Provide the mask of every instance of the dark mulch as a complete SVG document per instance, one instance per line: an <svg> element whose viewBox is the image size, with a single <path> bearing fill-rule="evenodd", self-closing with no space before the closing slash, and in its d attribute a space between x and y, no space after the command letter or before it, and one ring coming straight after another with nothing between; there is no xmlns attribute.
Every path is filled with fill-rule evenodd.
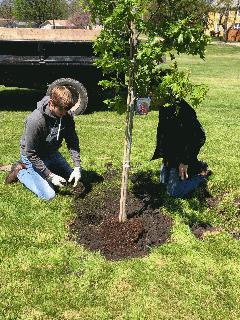
<svg viewBox="0 0 240 320"><path fill-rule="evenodd" d="M171 218L159 212L159 201L158 184L151 183L147 180L141 179L141 184L138 176L133 179L135 184L132 189L128 194L127 209L128 220L123 223L119 223L118 219L120 195L120 187L114 184L114 178L119 175L113 171L108 171L104 178L104 182L94 186L89 193L76 197L74 206L77 217L70 225L71 232L75 235L78 242L91 250L100 251L108 260L118 260L135 257L140 257L148 254L151 247L165 243L169 239L171 230L172 222Z"/></svg>

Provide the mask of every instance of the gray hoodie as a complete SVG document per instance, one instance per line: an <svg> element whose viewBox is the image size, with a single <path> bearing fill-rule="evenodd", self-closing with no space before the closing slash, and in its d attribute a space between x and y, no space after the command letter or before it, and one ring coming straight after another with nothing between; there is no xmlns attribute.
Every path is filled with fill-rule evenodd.
<svg viewBox="0 0 240 320"><path fill-rule="evenodd" d="M47 177L50 173L50 170L44 164L43 160L51 158L51 155L55 154L62 144L63 138L65 140L73 162L75 166L80 166L80 155L79 140L76 133L74 120L72 115L68 113L64 116L60 118L55 116L50 112L49 105L50 96L45 96L42 100L37 103L37 107L26 119L24 132L20 141L21 153L26 156L35 167Z"/></svg>

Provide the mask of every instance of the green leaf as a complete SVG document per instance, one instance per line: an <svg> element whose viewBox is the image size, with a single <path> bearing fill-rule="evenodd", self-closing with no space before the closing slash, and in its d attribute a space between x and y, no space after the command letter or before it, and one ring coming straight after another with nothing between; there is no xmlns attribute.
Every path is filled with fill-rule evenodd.
<svg viewBox="0 0 240 320"><path fill-rule="evenodd" d="M178 43L183 43L183 34L180 34L178 37Z"/></svg>

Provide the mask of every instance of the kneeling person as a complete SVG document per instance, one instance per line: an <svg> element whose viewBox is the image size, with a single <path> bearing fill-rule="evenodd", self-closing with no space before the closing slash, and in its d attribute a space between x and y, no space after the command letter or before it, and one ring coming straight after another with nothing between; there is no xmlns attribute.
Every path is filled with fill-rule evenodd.
<svg viewBox="0 0 240 320"><path fill-rule="evenodd" d="M81 177L80 156L79 140L76 133L73 115L70 110L73 106L72 94L68 88L64 86L59 86L52 89L50 97L46 96L37 104L37 108L27 117L23 134L20 141L20 149L21 161L17 165L13 166L12 171L5 181L9 183L16 177L29 189L39 197L46 200L52 199L55 195L55 187L62 187L66 181L73 182L75 187ZM75 167L73 170L66 160L58 150L61 146L64 139Z"/></svg>
<svg viewBox="0 0 240 320"><path fill-rule="evenodd" d="M186 101L182 100L174 106L168 107L160 107L159 114L159 121L157 131L157 144L155 152L152 159L163 158L163 162L160 174L160 182L166 186L167 192L170 196L177 197L185 197L192 191L205 182L207 178L211 173L206 163L198 160L198 154L206 139L204 130L197 118L196 113L194 110Z"/></svg>

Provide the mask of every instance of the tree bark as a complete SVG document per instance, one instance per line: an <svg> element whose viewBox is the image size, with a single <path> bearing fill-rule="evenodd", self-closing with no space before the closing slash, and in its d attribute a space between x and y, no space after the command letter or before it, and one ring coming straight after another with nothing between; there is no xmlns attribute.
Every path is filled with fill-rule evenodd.
<svg viewBox="0 0 240 320"><path fill-rule="evenodd" d="M127 220L126 207L127 194L128 184L128 176L130 168L130 157L131 153L132 135L133 122L134 112L134 94L132 89L128 94L128 107L126 119L125 137L124 148L123 164L122 177L121 192L120 205L119 222L123 222Z"/></svg>
<svg viewBox="0 0 240 320"><path fill-rule="evenodd" d="M136 37L137 37L134 23L132 21L131 25L130 48L130 59L132 63L132 66L129 71L128 89L127 106L126 122L125 131L124 151L123 160L122 181L121 188L120 209L119 216L119 222L124 222L127 218L126 209L126 205L128 185L128 178L130 167L130 160L132 140L132 133L134 112L135 98L134 81L135 63L134 54L136 49L137 41Z"/></svg>
<svg viewBox="0 0 240 320"><path fill-rule="evenodd" d="M228 24L230 9L228 6L225 10L224 26L224 35L223 37L225 42L229 41L228 40Z"/></svg>

